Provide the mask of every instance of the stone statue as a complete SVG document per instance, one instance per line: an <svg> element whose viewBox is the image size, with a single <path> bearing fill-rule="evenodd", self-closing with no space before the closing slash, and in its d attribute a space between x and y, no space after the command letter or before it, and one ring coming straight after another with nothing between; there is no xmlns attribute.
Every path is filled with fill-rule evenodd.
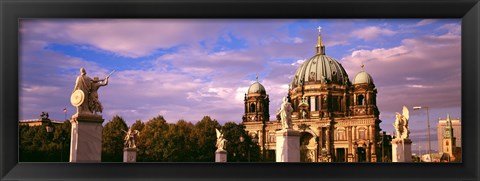
<svg viewBox="0 0 480 181"><path fill-rule="evenodd" d="M277 113L277 117L278 115L280 116L280 120L282 125L282 129L291 129L292 127L292 121L291 114L293 110L291 105L288 101L286 97L284 97L283 100L283 102L281 106L279 111Z"/></svg>
<svg viewBox="0 0 480 181"><path fill-rule="evenodd" d="M42 112L42 114L40 115L42 119L49 119L49 115L48 112Z"/></svg>
<svg viewBox="0 0 480 181"><path fill-rule="evenodd" d="M92 114L98 112L102 112L103 108L101 104L98 99L98 95L97 90L98 92L99 87L104 86L108 84L108 78L112 75L114 71L108 75L105 79L99 80L98 78L92 79L86 75L87 73L85 69L81 67L80 71L80 75L77 77L76 82L71 98L71 102L73 106L77 107L77 113L83 113Z"/></svg>
<svg viewBox="0 0 480 181"><path fill-rule="evenodd" d="M396 134L396 138L404 139L408 139L410 131L408 130L409 112L408 108L405 106L403 106L403 109L402 114L396 112L396 119L393 125L395 128Z"/></svg>
<svg viewBox="0 0 480 181"><path fill-rule="evenodd" d="M223 137L223 133L222 133L217 129L216 128L216 133L217 139L216 143L217 151L221 151L226 149L226 146L225 148L227 140Z"/></svg>
<svg viewBox="0 0 480 181"><path fill-rule="evenodd" d="M131 129L130 127L128 131L122 130L122 131L126 133L126 135L124 139L125 143L124 141L124 147L127 148L136 148L135 141L135 140L140 133L138 130L132 130L132 128Z"/></svg>
<svg viewBox="0 0 480 181"><path fill-rule="evenodd" d="M302 108L302 119L306 119L307 117L307 113L304 108L303 110Z"/></svg>
<svg viewBox="0 0 480 181"><path fill-rule="evenodd" d="M92 79L85 74L87 74L86 69L82 68L80 70L80 74L81 75L77 76L76 83L74 89L72 93L71 102L73 106L77 107L77 113L87 112L91 112L88 105L90 92L91 90L91 85Z"/></svg>
<svg viewBox="0 0 480 181"><path fill-rule="evenodd" d="M101 86L105 86L108 85L108 80L110 75L109 75L104 79L99 80L99 78L98 77L94 77L93 81L92 81L90 98L89 107L93 112L95 114L98 112L102 113L103 109L103 107L98 98L98 90Z"/></svg>

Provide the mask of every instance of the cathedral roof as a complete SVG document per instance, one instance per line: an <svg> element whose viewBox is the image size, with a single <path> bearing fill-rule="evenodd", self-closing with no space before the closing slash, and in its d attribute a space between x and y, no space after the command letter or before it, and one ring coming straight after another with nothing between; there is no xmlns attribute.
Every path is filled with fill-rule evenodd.
<svg viewBox="0 0 480 181"><path fill-rule="evenodd" d="M299 85L303 83L314 82L328 83L345 84L349 81L348 76L342 65L337 61L329 56L325 55L325 47L322 42L320 32L319 30L318 41L316 48L316 55L305 61L297 70L293 79L292 85Z"/></svg>
<svg viewBox="0 0 480 181"><path fill-rule="evenodd" d="M251 93L255 93L266 94L266 91L263 85L258 82L258 77L257 75L256 81L257 82L255 82L251 85L250 86L248 90L249 95Z"/></svg>
<svg viewBox="0 0 480 181"><path fill-rule="evenodd" d="M353 84L374 84L373 81L372 77L368 73L363 70L364 65L362 65L362 70L354 77Z"/></svg>

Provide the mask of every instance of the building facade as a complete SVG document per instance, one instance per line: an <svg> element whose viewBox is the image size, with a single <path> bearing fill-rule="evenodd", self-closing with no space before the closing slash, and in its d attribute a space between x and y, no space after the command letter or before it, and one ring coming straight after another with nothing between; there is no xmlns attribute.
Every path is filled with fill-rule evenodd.
<svg viewBox="0 0 480 181"><path fill-rule="evenodd" d="M31 119L23 120L19 120L19 126L25 125L26 126L42 126L47 125L51 123L52 124L62 124L65 122L58 120L51 120L42 118L39 118L35 119Z"/></svg>
<svg viewBox="0 0 480 181"><path fill-rule="evenodd" d="M379 111L376 105L377 90L371 76L361 68L354 78L353 83L349 79L347 73L339 62L325 54L325 49L320 32L319 32L315 55L299 66L289 87L287 98L293 107L292 120L294 128L302 133L301 138L301 161L310 162L374 162L381 161L380 138L380 126ZM265 157L271 157L275 149L275 132L281 128L279 121L268 121L268 96L264 87L257 80L250 87L245 97L245 113L243 117L243 123L251 136L257 136Z"/></svg>

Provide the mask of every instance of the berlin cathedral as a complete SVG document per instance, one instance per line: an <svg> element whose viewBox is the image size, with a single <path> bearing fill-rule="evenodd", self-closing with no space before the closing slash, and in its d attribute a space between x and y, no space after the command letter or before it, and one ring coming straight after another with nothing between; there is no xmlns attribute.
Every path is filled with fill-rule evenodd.
<svg viewBox="0 0 480 181"><path fill-rule="evenodd" d="M346 71L339 62L325 54L325 48L319 32L316 48L316 54L298 67L289 88L287 97L293 108L292 119L294 129L301 132L300 143L301 162L375 162L382 159L378 143L380 136L380 126L379 111L376 104L377 90L371 76L363 69L355 75L353 82L350 81ZM275 160L275 132L281 129L280 121L269 121L269 97L264 86L258 80L252 84L245 95L245 111L243 117L243 123L247 132L252 136L257 137L263 155L266 160Z"/></svg>

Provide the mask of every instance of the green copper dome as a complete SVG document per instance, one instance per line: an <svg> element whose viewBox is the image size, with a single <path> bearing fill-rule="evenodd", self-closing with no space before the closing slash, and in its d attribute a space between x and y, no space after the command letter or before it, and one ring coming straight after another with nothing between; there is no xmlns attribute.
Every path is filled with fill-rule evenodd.
<svg viewBox="0 0 480 181"><path fill-rule="evenodd" d="M373 81L372 77L368 73L363 70L361 71L354 77L353 84L374 84Z"/></svg>
<svg viewBox="0 0 480 181"><path fill-rule="evenodd" d="M258 76L256 81L257 82L255 82L249 87L248 91L249 95L251 93L255 93L266 94L266 91L263 85L258 82Z"/></svg>
<svg viewBox="0 0 480 181"><path fill-rule="evenodd" d="M322 54L318 54L303 63L297 70L293 79L292 85L296 86L297 85L314 82L327 83L345 84L349 81L348 76L342 65L334 59L326 55Z"/></svg>
<svg viewBox="0 0 480 181"><path fill-rule="evenodd" d="M316 55L311 58L303 63L297 70L293 79L292 85L295 87L307 83L330 83L341 84L343 85L349 82L348 76L342 65L334 59L326 55L325 54L325 47L322 41L320 31L318 37L318 42L316 46Z"/></svg>

